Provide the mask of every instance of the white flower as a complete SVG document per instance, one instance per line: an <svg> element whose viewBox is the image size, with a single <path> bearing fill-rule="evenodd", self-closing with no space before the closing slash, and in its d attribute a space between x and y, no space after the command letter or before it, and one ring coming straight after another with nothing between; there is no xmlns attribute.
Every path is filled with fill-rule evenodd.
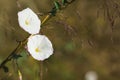
<svg viewBox="0 0 120 80"><path fill-rule="evenodd" d="M54 54L53 53L53 49L51 41L45 36L43 35L35 35L28 38L27 46L28 50L28 51L34 59L43 61L44 60L50 57L50 55Z"/></svg>
<svg viewBox="0 0 120 80"><path fill-rule="evenodd" d="M94 71L91 71L87 72L85 76L86 80L98 80L98 76L96 72Z"/></svg>
<svg viewBox="0 0 120 80"><path fill-rule="evenodd" d="M41 22L37 15L29 8L27 8L23 10L19 12L18 13L18 20L20 27L24 29L26 31L31 34L35 34L39 33L40 29Z"/></svg>

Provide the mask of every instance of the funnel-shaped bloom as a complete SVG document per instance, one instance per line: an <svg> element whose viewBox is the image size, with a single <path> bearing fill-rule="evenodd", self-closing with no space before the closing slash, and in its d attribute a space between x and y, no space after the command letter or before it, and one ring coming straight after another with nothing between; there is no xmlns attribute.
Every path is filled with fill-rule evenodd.
<svg viewBox="0 0 120 80"><path fill-rule="evenodd" d="M50 57L51 54L52 56L53 52L53 47L51 42L46 36L42 35L35 35L28 38L27 46L28 50L28 51L34 59L42 61Z"/></svg>
<svg viewBox="0 0 120 80"><path fill-rule="evenodd" d="M27 8L19 12L18 13L18 20L20 27L24 29L24 30L30 34L35 34L39 33L40 29L41 22L37 15L29 8Z"/></svg>

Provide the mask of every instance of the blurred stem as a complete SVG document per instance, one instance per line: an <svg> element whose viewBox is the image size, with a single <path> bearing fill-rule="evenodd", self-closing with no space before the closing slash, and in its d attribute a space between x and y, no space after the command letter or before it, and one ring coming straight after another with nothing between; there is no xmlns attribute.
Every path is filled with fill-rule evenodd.
<svg viewBox="0 0 120 80"><path fill-rule="evenodd" d="M43 80L43 61L40 61L40 80Z"/></svg>
<svg viewBox="0 0 120 80"><path fill-rule="evenodd" d="M46 15L41 24L43 24L50 18L51 14L47 14L49 15Z"/></svg>

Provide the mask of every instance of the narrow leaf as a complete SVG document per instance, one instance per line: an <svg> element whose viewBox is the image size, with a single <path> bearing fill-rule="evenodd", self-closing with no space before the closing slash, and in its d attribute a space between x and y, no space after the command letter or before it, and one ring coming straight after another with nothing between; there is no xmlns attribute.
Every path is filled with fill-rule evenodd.
<svg viewBox="0 0 120 80"><path fill-rule="evenodd" d="M60 10L60 4L56 1L54 1L54 3L56 10Z"/></svg>
<svg viewBox="0 0 120 80"><path fill-rule="evenodd" d="M18 72L19 80L22 80L22 74L19 69Z"/></svg>

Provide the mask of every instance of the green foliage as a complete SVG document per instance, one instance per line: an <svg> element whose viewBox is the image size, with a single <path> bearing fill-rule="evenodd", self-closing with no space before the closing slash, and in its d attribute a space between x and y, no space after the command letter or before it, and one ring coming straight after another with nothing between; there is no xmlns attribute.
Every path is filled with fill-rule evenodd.
<svg viewBox="0 0 120 80"><path fill-rule="evenodd" d="M72 2L76 0L71 0L73 1L69 2L66 0L64 0L60 1L62 2L54 1L54 5L55 5L52 9L52 10L48 12L51 13L52 16L55 16L56 12L62 9L63 5L64 7L66 3L67 4L73 3ZM61 5L61 3L62 3L62 4ZM68 5L66 5L66 6L67 6Z"/></svg>
<svg viewBox="0 0 120 80"><path fill-rule="evenodd" d="M56 10L60 10L61 5L58 3L60 2L54 1L55 8Z"/></svg>
<svg viewBox="0 0 120 80"><path fill-rule="evenodd" d="M75 47L74 43L70 42L68 42L67 44L66 42L65 49L66 50L70 52L75 50Z"/></svg>

